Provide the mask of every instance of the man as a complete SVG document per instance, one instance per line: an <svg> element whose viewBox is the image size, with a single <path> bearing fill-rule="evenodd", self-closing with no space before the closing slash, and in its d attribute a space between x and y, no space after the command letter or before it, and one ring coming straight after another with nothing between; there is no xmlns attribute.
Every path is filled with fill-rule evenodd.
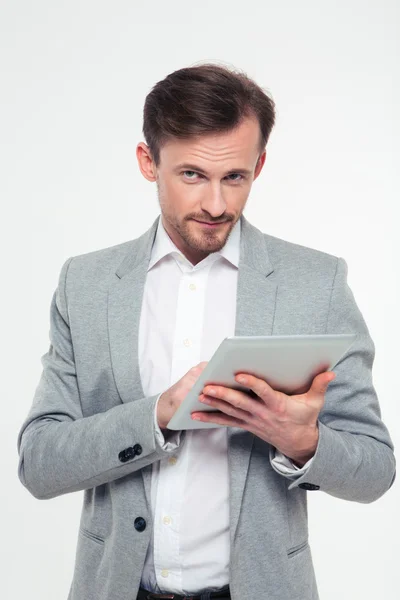
<svg viewBox="0 0 400 600"><path fill-rule="evenodd" d="M266 156L265 146L274 123L274 102L246 75L210 64L176 71L157 84L146 98L143 130L147 143L137 144L138 165L145 179L157 183L161 214L142 236L119 245L68 259L63 265L51 306L50 350L42 357L43 371L31 409L18 435L20 480L36 498L46 499L84 489L84 497L70 600L126 600L158 598L318 600L307 526L307 491L319 490L340 498L369 504L389 490L396 476L393 445L382 419L371 376L375 349L366 325L346 281L347 265L343 259L267 235L249 223L242 214L253 182L261 172ZM167 424L224 337L232 335L320 334L357 332L357 339L332 372L319 373L306 393L290 396L274 390L265 381L246 375L250 395L221 386L206 386L200 398L216 411L196 415L221 427L170 431Z"/></svg>

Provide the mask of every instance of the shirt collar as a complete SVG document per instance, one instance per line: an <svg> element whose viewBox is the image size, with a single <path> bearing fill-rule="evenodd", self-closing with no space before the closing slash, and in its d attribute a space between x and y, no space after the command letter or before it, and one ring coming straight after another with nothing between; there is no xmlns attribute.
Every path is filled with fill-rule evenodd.
<svg viewBox="0 0 400 600"><path fill-rule="evenodd" d="M219 252L211 253L196 265L192 264L176 246L165 229L160 214L156 233L147 270L149 270L160 260L167 255L172 254L180 266L190 270L199 269L210 263L223 257L238 269L240 250L241 222L241 218L239 218L232 230L224 246Z"/></svg>

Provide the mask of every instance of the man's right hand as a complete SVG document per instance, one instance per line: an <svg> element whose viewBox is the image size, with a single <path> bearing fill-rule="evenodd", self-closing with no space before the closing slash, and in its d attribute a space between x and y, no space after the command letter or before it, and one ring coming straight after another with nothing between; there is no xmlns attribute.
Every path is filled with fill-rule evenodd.
<svg viewBox="0 0 400 600"><path fill-rule="evenodd" d="M169 422L200 375L209 361L204 361L191 368L183 377L161 395L157 407L157 419L160 429L166 429Z"/></svg>

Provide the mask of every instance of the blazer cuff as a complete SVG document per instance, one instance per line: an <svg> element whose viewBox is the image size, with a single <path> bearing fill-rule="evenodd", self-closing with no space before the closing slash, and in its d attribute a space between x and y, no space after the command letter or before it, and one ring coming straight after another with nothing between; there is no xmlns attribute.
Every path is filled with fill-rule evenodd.
<svg viewBox="0 0 400 600"><path fill-rule="evenodd" d="M167 451L172 451L176 450L179 446L181 441L181 431L168 430L163 434L158 424L157 413L157 409L158 403L162 393L160 393L156 401L154 409L153 418L155 439L157 444L162 450Z"/></svg>

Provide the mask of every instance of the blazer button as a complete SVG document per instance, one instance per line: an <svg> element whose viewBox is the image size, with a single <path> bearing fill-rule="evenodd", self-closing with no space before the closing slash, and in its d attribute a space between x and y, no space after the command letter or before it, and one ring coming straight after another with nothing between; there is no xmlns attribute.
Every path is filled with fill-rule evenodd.
<svg viewBox="0 0 400 600"><path fill-rule="evenodd" d="M119 451L118 457L120 461L121 462L126 462L128 459L126 455L126 451L124 450L120 452Z"/></svg>
<svg viewBox="0 0 400 600"><path fill-rule="evenodd" d="M133 451L134 451L136 455L140 455L142 453L142 449L141 445L137 444L136 443L133 447Z"/></svg>
<svg viewBox="0 0 400 600"><path fill-rule="evenodd" d="M301 487L300 488L312 491L313 490L319 490L320 488L320 486L314 484L308 483L302 483L297 487Z"/></svg>
<svg viewBox="0 0 400 600"><path fill-rule="evenodd" d="M140 532L144 531L144 530L146 527L146 522L144 518L140 517L139 517L135 519L134 524L135 529Z"/></svg>
<svg viewBox="0 0 400 600"><path fill-rule="evenodd" d="M118 456L120 461L122 462L126 462L132 458L135 454L133 450L133 448L129 447L124 450L120 452Z"/></svg>
<svg viewBox="0 0 400 600"><path fill-rule="evenodd" d="M125 456L126 454L127 459L130 459L134 457L135 455L134 449L132 447L128 447L125 451Z"/></svg>

